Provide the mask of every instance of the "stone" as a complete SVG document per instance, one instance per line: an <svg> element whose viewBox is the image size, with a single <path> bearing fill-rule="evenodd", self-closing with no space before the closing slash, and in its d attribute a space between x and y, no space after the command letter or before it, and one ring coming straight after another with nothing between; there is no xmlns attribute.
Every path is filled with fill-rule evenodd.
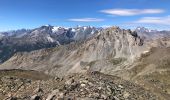
<svg viewBox="0 0 170 100"><path fill-rule="evenodd" d="M8 99L6 100L17 100L17 97L12 97Z"/></svg>
<svg viewBox="0 0 170 100"><path fill-rule="evenodd" d="M88 82L89 85L92 86L93 86L93 83L92 82Z"/></svg>
<svg viewBox="0 0 170 100"><path fill-rule="evenodd" d="M84 87L86 86L86 84L82 84L79 86Z"/></svg>
<svg viewBox="0 0 170 100"><path fill-rule="evenodd" d="M37 87L34 91L34 93L43 93L43 89L42 89L38 87L38 89Z"/></svg>
<svg viewBox="0 0 170 100"><path fill-rule="evenodd" d="M103 89L101 88L103 87L98 87L99 90Z"/></svg>
<svg viewBox="0 0 170 100"><path fill-rule="evenodd" d="M123 96L126 100L130 95L129 93L125 91L123 95Z"/></svg>
<svg viewBox="0 0 170 100"><path fill-rule="evenodd" d="M33 95L31 98L31 100L41 100L41 97L37 95Z"/></svg>
<svg viewBox="0 0 170 100"><path fill-rule="evenodd" d="M119 88L123 89L124 87L122 85L118 85Z"/></svg>
<svg viewBox="0 0 170 100"><path fill-rule="evenodd" d="M119 98L115 96L114 95L114 100L119 100Z"/></svg>
<svg viewBox="0 0 170 100"><path fill-rule="evenodd" d="M87 85L88 81L89 80L81 80L80 83L86 83Z"/></svg>
<svg viewBox="0 0 170 100"><path fill-rule="evenodd" d="M52 93L49 94L46 100L53 100L53 97L54 99L59 91L58 89L55 90L53 90Z"/></svg>
<svg viewBox="0 0 170 100"><path fill-rule="evenodd" d="M72 91L76 89L78 85L76 82L74 82L68 86L68 89Z"/></svg>
<svg viewBox="0 0 170 100"><path fill-rule="evenodd" d="M57 98L60 99L64 99L64 93L60 92L62 93L59 93Z"/></svg>
<svg viewBox="0 0 170 100"><path fill-rule="evenodd" d="M106 100L108 96L103 94L101 96L102 99Z"/></svg>
<svg viewBox="0 0 170 100"><path fill-rule="evenodd" d="M107 94L110 95L112 94L112 90L109 85L108 87L107 85Z"/></svg>
<svg viewBox="0 0 170 100"><path fill-rule="evenodd" d="M60 78L58 77L53 78L56 80L60 80Z"/></svg>
<svg viewBox="0 0 170 100"><path fill-rule="evenodd" d="M67 85L71 85L74 81L74 79L70 79L66 81L65 84Z"/></svg>
<svg viewBox="0 0 170 100"><path fill-rule="evenodd" d="M100 94L98 93L93 93L94 98L99 98Z"/></svg>

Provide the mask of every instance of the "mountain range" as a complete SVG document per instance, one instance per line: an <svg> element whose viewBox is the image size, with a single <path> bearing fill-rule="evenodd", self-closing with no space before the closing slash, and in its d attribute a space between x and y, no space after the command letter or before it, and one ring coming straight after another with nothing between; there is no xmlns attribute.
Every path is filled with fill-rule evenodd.
<svg viewBox="0 0 170 100"><path fill-rule="evenodd" d="M151 39L156 39L165 37L169 37L170 35L169 36L170 31L168 30L164 30L160 31L156 30L151 30L147 28L143 27L137 27L135 30L138 34L139 35L144 38Z"/></svg>
<svg viewBox="0 0 170 100"><path fill-rule="evenodd" d="M15 53L17 52L28 51L36 50L44 48L48 48L66 44L70 43L74 41L79 41L84 40L91 37L96 33L101 30L100 28L90 27L91 26L84 27L68 28L60 27L56 27L48 25L44 26L42 26L38 28L32 29L26 30L28 29L15 30L17 31L1 32L0 35L0 62L3 62L9 58Z"/></svg>
<svg viewBox="0 0 170 100"><path fill-rule="evenodd" d="M72 98L76 97L85 99L85 98L94 100L99 99L114 100L123 99L132 100L130 99L141 100L151 99L158 100L168 100L170 96L169 68L170 62L170 40L170 31L162 31L152 30L142 27L138 27L133 31L129 29L122 29L115 26L103 29L104 28L97 28L89 26L71 28L57 27L48 25L37 28L28 30L24 29L16 31L5 32L1 32L0 47L0 56L1 62L0 67L2 75L1 80L5 89L6 84L12 85L9 81L19 82L15 84L17 88L18 84L23 83L19 81L24 81L23 87L28 87L27 90L22 89L17 89L17 94L13 95L17 98L29 98L25 100L30 100L30 98L34 98L33 100L42 100L37 98L51 98L49 100L54 97L55 98L60 97L60 92L63 93L61 98ZM6 89L3 95L5 97L10 93L14 93L12 89ZM40 84L37 91L34 95L32 94L33 86L37 86L37 84ZM100 90L106 91L101 93ZM27 80L28 78L31 82Z"/></svg>
<svg viewBox="0 0 170 100"><path fill-rule="evenodd" d="M49 25L45 25L38 28L32 29L24 29L13 31L4 32L0 32L0 61L1 63L8 59L14 54L17 52L30 51L46 48L55 47L61 45L68 44L72 42L79 41L83 41L94 36L94 35L102 30L105 30L102 28L97 28L89 26L84 26L82 27L78 26L74 28L72 28L58 27ZM137 27L135 30L140 37L144 40L144 39L148 40L147 39L151 40L152 39L157 39L161 37L169 37L169 31L164 31L150 30L146 28L142 27Z"/></svg>

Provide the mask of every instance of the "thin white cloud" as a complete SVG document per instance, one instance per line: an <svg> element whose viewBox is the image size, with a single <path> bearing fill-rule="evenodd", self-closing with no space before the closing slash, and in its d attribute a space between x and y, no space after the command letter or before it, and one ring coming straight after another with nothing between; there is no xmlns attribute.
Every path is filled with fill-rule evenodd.
<svg viewBox="0 0 170 100"><path fill-rule="evenodd" d="M166 12L162 9L107 9L105 10L101 10L100 12L112 15L123 16L131 16L145 14L154 14Z"/></svg>
<svg viewBox="0 0 170 100"><path fill-rule="evenodd" d="M170 16L166 16L164 17L144 17L138 20L133 22L133 23L137 23L148 24L157 24L166 25L170 25Z"/></svg>
<svg viewBox="0 0 170 100"><path fill-rule="evenodd" d="M67 19L70 21L81 22L99 22L104 21L104 19L94 18L75 18L71 19Z"/></svg>
<svg viewBox="0 0 170 100"><path fill-rule="evenodd" d="M108 28L113 26L111 25L103 25L100 27L104 28Z"/></svg>

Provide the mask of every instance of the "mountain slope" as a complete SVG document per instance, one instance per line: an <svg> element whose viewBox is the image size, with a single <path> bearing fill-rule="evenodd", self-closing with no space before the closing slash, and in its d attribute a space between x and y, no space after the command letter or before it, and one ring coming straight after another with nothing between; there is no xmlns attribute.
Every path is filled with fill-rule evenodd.
<svg viewBox="0 0 170 100"><path fill-rule="evenodd" d="M129 68L130 69L123 69L119 71L115 72L116 75L125 79L128 80L132 81L142 86L151 91L156 93L156 94L162 98L162 100L168 100L168 99L170 96L170 83L169 79L170 71L170 47L154 47L150 49L148 53L142 54L141 58L134 62Z"/></svg>

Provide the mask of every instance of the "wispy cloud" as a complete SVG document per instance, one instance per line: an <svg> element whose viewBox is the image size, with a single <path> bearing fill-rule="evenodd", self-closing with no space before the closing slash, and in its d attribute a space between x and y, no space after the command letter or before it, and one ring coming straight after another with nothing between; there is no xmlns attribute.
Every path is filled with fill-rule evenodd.
<svg viewBox="0 0 170 100"><path fill-rule="evenodd" d="M100 27L104 28L108 28L113 26L111 25L103 25Z"/></svg>
<svg viewBox="0 0 170 100"><path fill-rule="evenodd" d="M105 10L101 10L100 12L112 15L123 16L131 16L145 14L154 14L166 12L162 9L107 9Z"/></svg>
<svg viewBox="0 0 170 100"><path fill-rule="evenodd" d="M67 19L70 21L81 22L99 22L104 21L104 19L94 18L75 18L71 19Z"/></svg>
<svg viewBox="0 0 170 100"><path fill-rule="evenodd" d="M166 16L164 17L144 17L138 20L133 22L133 23L137 23L148 24L157 24L166 25L170 25L170 16Z"/></svg>

